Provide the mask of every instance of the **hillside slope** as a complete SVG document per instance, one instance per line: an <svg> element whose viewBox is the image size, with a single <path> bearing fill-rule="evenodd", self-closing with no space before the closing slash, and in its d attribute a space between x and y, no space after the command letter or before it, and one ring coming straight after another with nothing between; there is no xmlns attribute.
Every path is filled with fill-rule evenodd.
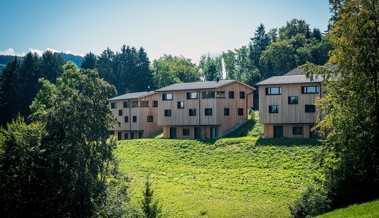
<svg viewBox="0 0 379 218"><path fill-rule="evenodd" d="M120 160L120 168L132 178L130 190L133 205L141 198L145 175L150 174L156 199L158 199L163 209L164 217L286 217L290 216L288 205L298 198L307 185L313 182L313 178L319 178L322 174L312 159L321 148L317 145L300 145L298 140L292 143L290 139L282 139L287 141L281 146L270 145L271 140L263 140L251 137L201 141L193 140L145 139L125 141L120 141L115 154ZM289 147L284 144L295 144Z"/></svg>
<svg viewBox="0 0 379 218"><path fill-rule="evenodd" d="M348 207L329 212L325 214L318 216L318 218L347 218L345 217L354 218L375 218L379 217L379 200L374 201L356 205L352 205Z"/></svg>

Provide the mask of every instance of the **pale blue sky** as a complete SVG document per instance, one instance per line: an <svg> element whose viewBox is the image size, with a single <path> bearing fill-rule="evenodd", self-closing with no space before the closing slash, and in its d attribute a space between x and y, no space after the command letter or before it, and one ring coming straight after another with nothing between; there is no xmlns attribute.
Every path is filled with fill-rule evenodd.
<svg viewBox="0 0 379 218"><path fill-rule="evenodd" d="M151 61L160 57L164 54L181 55L197 62L201 55L209 52L213 54L247 45L257 26L261 23L265 24L266 30L276 27L280 27L293 18L304 19L312 28L316 27L323 31L327 29L328 20L330 16L328 0L211 0L176 1L170 0L67 0L0 0L0 53L10 48L19 53L24 53L32 49L44 50L50 48L62 51L68 50L77 53L85 54L91 51L95 54L99 54L108 47L118 52L123 44L145 48Z"/></svg>

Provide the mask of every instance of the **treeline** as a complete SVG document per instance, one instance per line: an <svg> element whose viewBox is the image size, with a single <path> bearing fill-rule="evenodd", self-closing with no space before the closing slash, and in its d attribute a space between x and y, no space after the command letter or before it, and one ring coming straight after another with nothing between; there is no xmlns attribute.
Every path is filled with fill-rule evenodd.
<svg viewBox="0 0 379 218"><path fill-rule="evenodd" d="M56 78L61 75L63 71L62 67L65 63L65 60L58 55L47 50L40 58L36 54L30 53L26 54L23 58L14 57L5 67L0 77L0 125L3 126L19 115L23 117L28 117L30 114L30 110L29 106L32 102L41 86L39 82L39 78L44 78L50 82L55 83Z"/></svg>

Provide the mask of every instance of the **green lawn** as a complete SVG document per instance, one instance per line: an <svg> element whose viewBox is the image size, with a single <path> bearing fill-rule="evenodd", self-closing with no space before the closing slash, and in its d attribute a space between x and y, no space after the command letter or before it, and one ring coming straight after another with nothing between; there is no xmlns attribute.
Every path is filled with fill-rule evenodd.
<svg viewBox="0 0 379 218"><path fill-rule="evenodd" d="M292 139L270 140L258 139L254 137L244 137L242 138L226 138L215 140L205 140L201 141L193 140L145 139L125 141L120 141L115 154L121 160L120 169L128 174L132 179L130 190L131 203L135 205L142 196L142 190L144 186L144 179L147 174L151 174L151 179L156 198L162 206L164 217L290 217L288 205L297 199L308 184L312 183L314 178L321 178L321 171L312 160L316 153L321 150L316 140Z"/></svg>
<svg viewBox="0 0 379 218"><path fill-rule="evenodd" d="M357 205L352 205L346 208L342 208L322 215L318 216L318 218L370 218L378 218L379 216L379 200L375 200L377 201L374 201Z"/></svg>

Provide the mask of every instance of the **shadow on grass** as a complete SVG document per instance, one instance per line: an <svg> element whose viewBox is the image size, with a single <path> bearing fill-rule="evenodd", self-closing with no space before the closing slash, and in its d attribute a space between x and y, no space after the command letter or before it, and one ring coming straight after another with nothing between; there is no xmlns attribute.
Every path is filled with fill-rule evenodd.
<svg viewBox="0 0 379 218"><path fill-rule="evenodd" d="M303 145L307 146L312 145L312 146L317 145L321 145L322 141L320 139L310 138L271 138L263 139L265 138L261 138L257 140L256 145L259 146L271 145L282 146L299 146Z"/></svg>
<svg viewBox="0 0 379 218"><path fill-rule="evenodd" d="M250 120L252 119L248 120L245 123L235 130L224 136L224 138L234 138L247 136L249 133L249 132L253 130L257 122L256 120Z"/></svg>

